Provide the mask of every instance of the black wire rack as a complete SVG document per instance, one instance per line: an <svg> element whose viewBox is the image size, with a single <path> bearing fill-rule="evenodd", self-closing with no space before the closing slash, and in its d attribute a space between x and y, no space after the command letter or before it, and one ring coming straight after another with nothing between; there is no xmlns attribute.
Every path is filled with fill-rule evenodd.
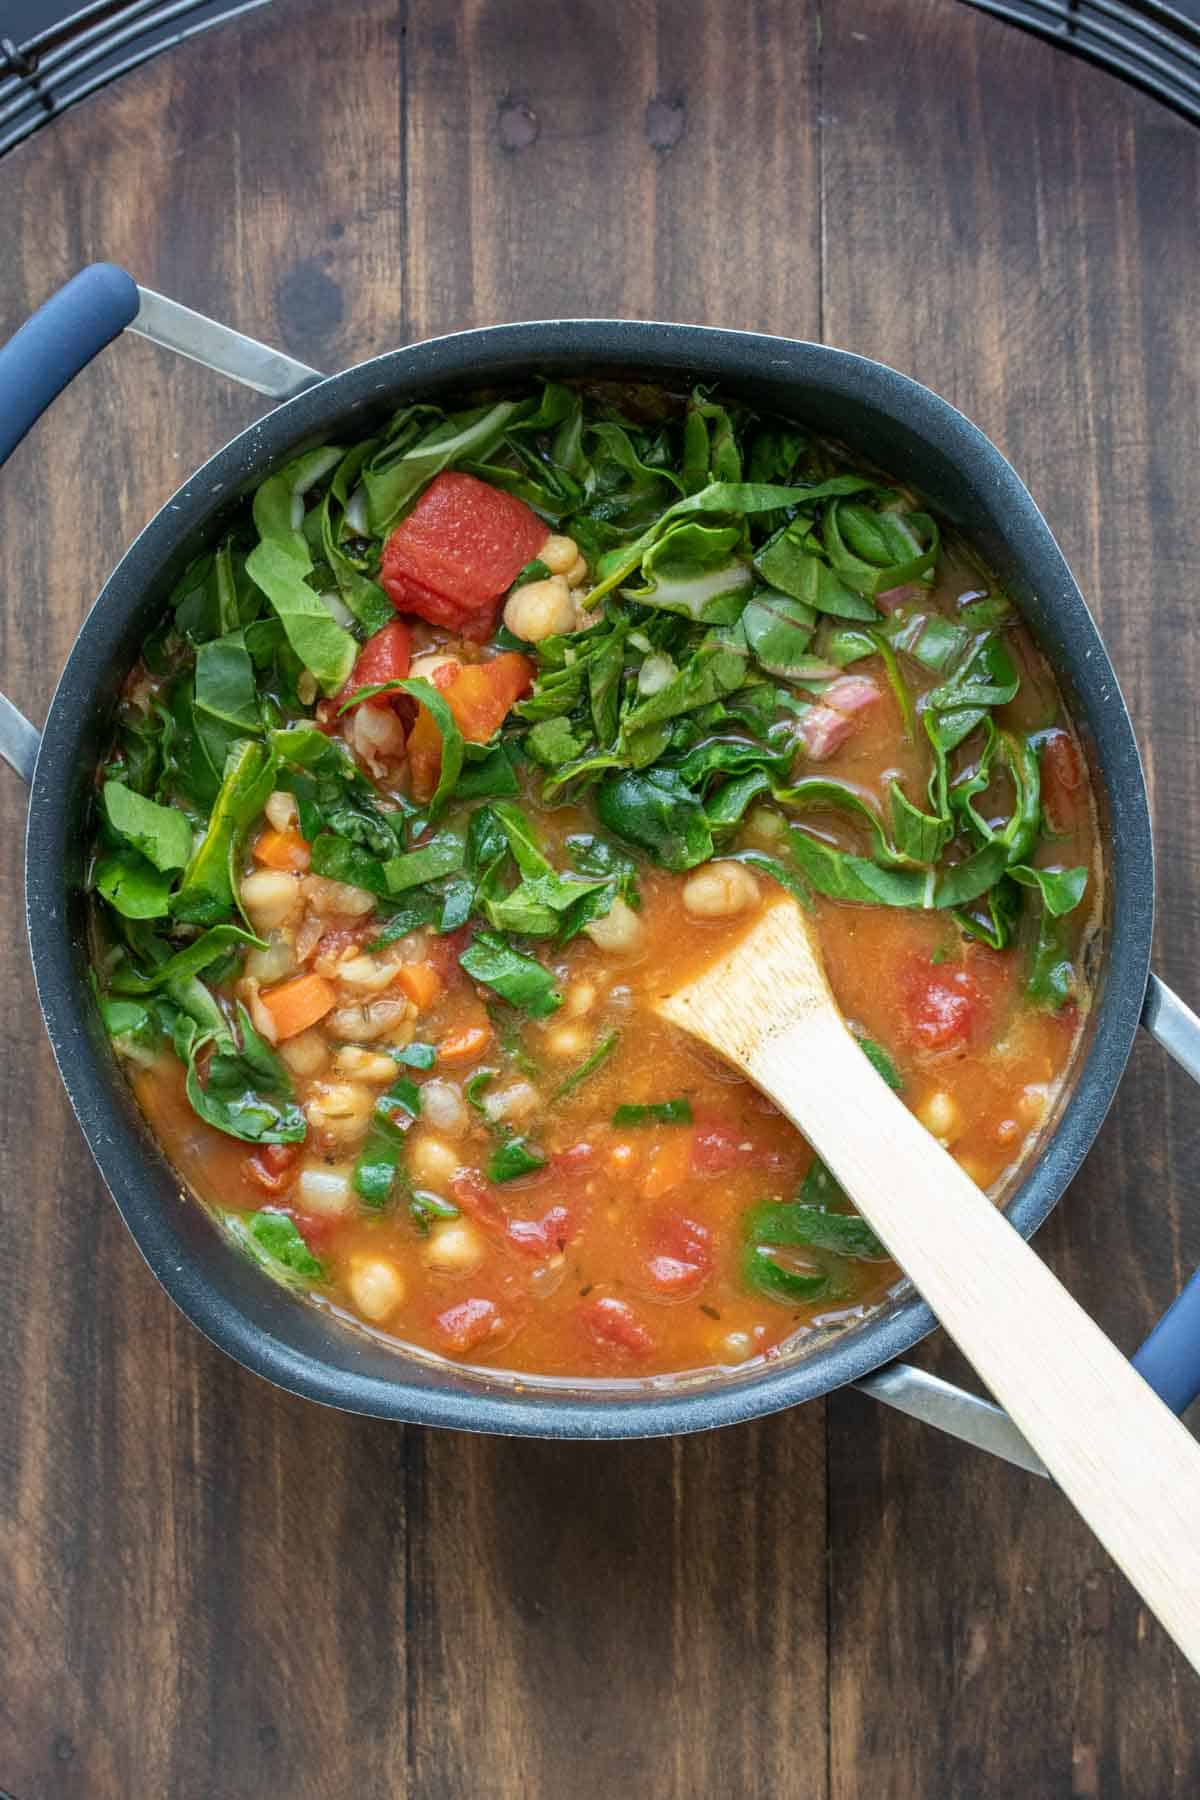
<svg viewBox="0 0 1200 1800"><path fill-rule="evenodd" d="M78 101L157 54L221 22L266 4L269 0L96 0L20 42L0 34L0 155ZM961 0L1103 66L1151 94L1200 126L1200 0L1180 0L1187 13L1157 0Z"/></svg>

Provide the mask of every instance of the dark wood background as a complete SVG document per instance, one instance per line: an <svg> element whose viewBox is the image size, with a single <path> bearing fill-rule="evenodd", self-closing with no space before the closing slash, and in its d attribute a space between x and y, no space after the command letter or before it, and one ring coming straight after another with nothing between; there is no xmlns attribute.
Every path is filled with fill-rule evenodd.
<svg viewBox="0 0 1200 1800"><path fill-rule="evenodd" d="M1200 1789L1196 1679L1050 1487L849 1395L718 1436L615 1447L480 1441L337 1416L271 1390L215 1352L171 1307L139 1260L93 1170L50 1063L20 930L22 791L0 785L6 1050L0 1068L0 1785L19 1800L391 1800L395 1796L804 1796L804 1800L1194 1796ZM1159 970L1195 1001L1200 993L1200 711L1200 366L1196 348L1200 135L1112 78L945 0L757 0L753 2L437 0L283 0L173 52L76 110L0 163L0 337L79 264L107 255L148 283L331 370L418 336L498 320L578 313L676 318L825 338L911 370L973 415L1025 473L1098 612L1138 725L1152 790L1160 861ZM0 481L0 666L7 691L38 720L79 621L121 549L191 468L256 414L254 397L129 339L85 373L15 456ZM1039 1241L1045 1256L1121 1344L1132 1348L1200 1255L1200 1103L1155 1049L1142 1045L1089 1165ZM918 1360L958 1376L956 1357L935 1339Z"/></svg>

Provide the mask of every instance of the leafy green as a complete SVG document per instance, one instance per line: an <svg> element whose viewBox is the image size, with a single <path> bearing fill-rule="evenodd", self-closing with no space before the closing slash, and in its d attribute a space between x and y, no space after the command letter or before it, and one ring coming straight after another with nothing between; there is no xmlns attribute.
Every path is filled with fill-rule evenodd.
<svg viewBox="0 0 1200 1800"><path fill-rule="evenodd" d="M366 1139L356 1159L352 1178L354 1189L366 1206L376 1210L384 1207L391 1196L403 1154L406 1134L410 1124L421 1112L420 1088L407 1077L400 1077L375 1102Z"/></svg>
<svg viewBox="0 0 1200 1800"><path fill-rule="evenodd" d="M194 683L194 703L197 709L242 734L256 734L262 729L254 668L242 630L236 629L199 647L196 656Z"/></svg>
<svg viewBox="0 0 1200 1800"><path fill-rule="evenodd" d="M231 1239L269 1273L281 1280L324 1280L326 1273L324 1266L309 1250L294 1221L289 1215L268 1208L246 1215L229 1212L224 1215L224 1226Z"/></svg>
<svg viewBox="0 0 1200 1800"><path fill-rule="evenodd" d="M189 862L181 884L171 903L171 913L181 922L206 925L219 922L236 907L235 862L248 826L259 816L273 788L276 765L275 755L260 741L245 739L237 741L229 753L220 790L212 809L205 834Z"/></svg>
<svg viewBox="0 0 1200 1800"><path fill-rule="evenodd" d="M857 1041L864 1054L889 1088L896 1092L903 1091L903 1080L888 1053L875 1041L865 1037L858 1037Z"/></svg>
<svg viewBox="0 0 1200 1800"><path fill-rule="evenodd" d="M677 871L689 869L708 859L713 853L713 838L700 801L676 770L658 767L643 771L620 771L607 776L597 789L595 804L599 821L615 835L649 854L661 866Z"/></svg>
<svg viewBox="0 0 1200 1800"><path fill-rule="evenodd" d="M255 1030L243 1004L236 1006L241 1048L228 1033L216 1042L209 1036L196 1037L189 1054L186 1087L188 1100L199 1117L227 1135L254 1143L282 1143L303 1141L308 1127L303 1113L297 1105L289 1070ZM197 1057L212 1044L212 1050L202 1082Z"/></svg>
<svg viewBox="0 0 1200 1800"><path fill-rule="evenodd" d="M512 423L533 410L533 402L503 400L487 406L440 418L424 430L409 431L418 408L400 421L401 430L376 451L361 471L366 492L370 529L376 536L385 536L401 512L416 499L422 489L445 468L468 459L483 460L495 449ZM437 409L419 409L426 418Z"/></svg>
<svg viewBox="0 0 1200 1800"><path fill-rule="evenodd" d="M276 542L264 540L251 551L246 561L247 573L268 599L282 625L292 650L328 695L336 694L350 676L358 650L354 639L335 619L319 595L308 585L302 565Z"/></svg>
<svg viewBox="0 0 1200 1800"><path fill-rule="evenodd" d="M612 1124L617 1127L639 1126L652 1123L689 1125L693 1123L693 1115L690 1103L686 1098L681 1097L662 1102L655 1102L643 1104L622 1104L617 1107L612 1116Z"/></svg>
<svg viewBox="0 0 1200 1800"><path fill-rule="evenodd" d="M514 1136L506 1139L495 1147L489 1158L486 1169L487 1177L495 1183L502 1184L544 1168L547 1160L544 1154L522 1137Z"/></svg>
<svg viewBox="0 0 1200 1800"><path fill-rule="evenodd" d="M565 1098L576 1091L610 1056L619 1042L619 1033L613 1031L603 1036L583 1063L558 1085L552 1096L555 1101Z"/></svg>
<svg viewBox="0 0 1200 1800"><path fill-rule="evenodd" d="M114 993L137 994L149 993L198 974L226 955L230 949L245 947L266 948L263 940L233 924L222 924L210 928L193 941L155 965L149 973L144 973L126 963L119 966L110 978L110 988Z"/></svg>
<svg viewBox="0 0 1200 1800"><path fill-rule="evenodd" d="M171 876L156 869L150 861L134 849L120 848L100 858L95 865L93 883L96 890L118 913L129 919L150 919L167 915L172 884Z"/></svg>
<svg viewBox="0 0 1200 1800"><path fill-rule="evenodd" d="M713 624L730 624L740 616L753 576L748 563L732 554L741 541L741 530L736 527L714 527L687 520L671 528L646 552L642 564L643 587L625 590L626 597L648 607L679 614L694 621Z"/></svg>
<svg viewBox="0 0 1200 1800"><path fill-rule="evenodd" d="M459 958L460 964L473 979L490 987L513 1006L536 1017L545 1017L562 1005L562 995L557 988L552 973L535 960L513 949L501 938L491 933L481 932Z"/></svg>
<svg viewBox="0 0 1200 1800"><path fill-rule="evenodd" d="M807 655L815 627L816 613L811 606L782 592L766 589L754 594L742 613L742 625L749 646L760 666L769 672L789 680L805 679L812 660Z"/></svg>
<svg viewBox="0 0 1200 1800"><path fill-rule="evenodd" d="M173 807L161 805L132 790L120 781L109 780L104 783L102 798L105 815L113 830L161 872L183 869L191 857L193 845L192 828L185 814Z"/></svg>

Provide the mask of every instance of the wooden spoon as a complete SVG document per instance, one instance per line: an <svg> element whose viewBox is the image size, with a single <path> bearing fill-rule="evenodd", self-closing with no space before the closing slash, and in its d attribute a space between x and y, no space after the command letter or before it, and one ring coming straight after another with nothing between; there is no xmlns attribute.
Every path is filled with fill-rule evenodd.
<svg viewBox="0 0 1200 1800"><path fill-rule="evenodd" d="M767 1095L804 1134L1042 1459L1048 1470L1191 1662L1200 1671L1200 1446L990 1201L884 1083L850 1035L827 984L819 949L804 914L788 899L766 910L733 951L699 978L656 1003L657 1013L711 1046Z"/></svg>

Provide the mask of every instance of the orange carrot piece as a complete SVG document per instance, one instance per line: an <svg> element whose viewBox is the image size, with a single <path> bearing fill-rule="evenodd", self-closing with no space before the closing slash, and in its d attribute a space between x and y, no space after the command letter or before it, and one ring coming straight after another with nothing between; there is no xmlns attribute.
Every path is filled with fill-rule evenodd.
<svg viewBox="0 0 1200 1800"><path fill-rule="evenodd" d="M442 984L436 971L428 961L401 965L396 978L396 983L410 1000L422 1011L432 1005L442 991Z"/></svg>
<svg viewBox="0 0 1200 1800"><path fill-rule="evenodd" d="M455 1064L469 1062L483 1054L491 1035L490 1027L479 1025L470 1025L452 1030L441 1041L437 1049L439 1063Z"/></svg>
<svg viewBox="0 0 1200 1800"><path fill-rule="evenodd" d="M334 1008L337 1000L336 988L322 977L314 974L302 974L260 994L259 998L268 1011L275 1026L277 1040L282 1041L298 1034L316 1023Z"/></svg>
<svg viewBox="0 0 1200 1800"><path fill-rule="evenodd" d="M641 1185L641 1195L648 1200L658 1198L682 1184L690 1173L693 1131L672 1126L654 1150L649 1169Z"/></svg>
<svg viewBox="0 0 1200 1800"><path fill-rule="evenodd" d="M310 845L297 831L290 829L281 831L273 827L266 827L259 835L253 847L254 860L267 868L284 871L303 871L309 869L311 858Z"/></svg>

